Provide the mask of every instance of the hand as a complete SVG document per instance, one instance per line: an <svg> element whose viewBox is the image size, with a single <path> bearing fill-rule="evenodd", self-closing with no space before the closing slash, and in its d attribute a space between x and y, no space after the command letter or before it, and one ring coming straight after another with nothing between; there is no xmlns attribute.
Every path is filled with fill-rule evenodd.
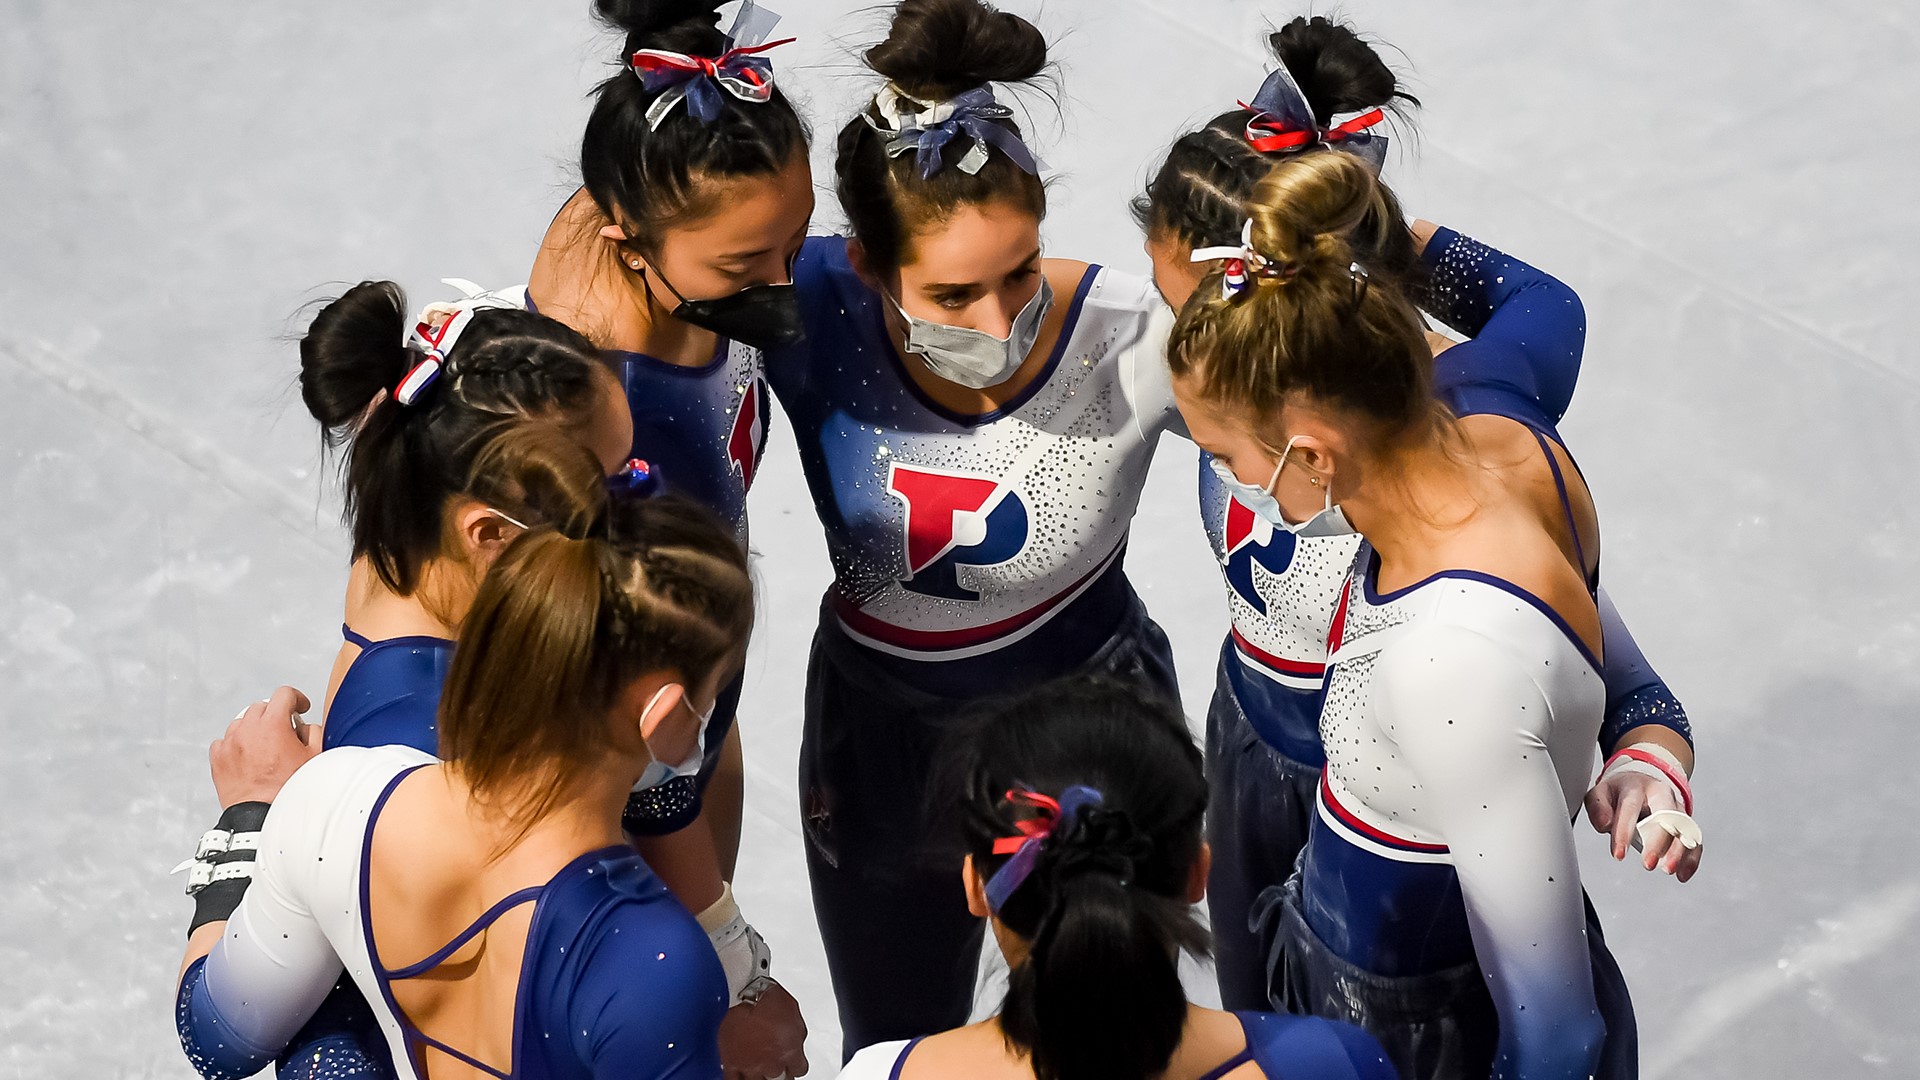
<svg viewBox="0 0 1920 1080"><path fill-rule="evenodd" d="M804 1051L807 1028L795 999L779 983L768 980L767 987L757 1000L736 1005L728 1011L720 1027L719 1038L724 1076L729 1080L765 1080L784 1076L799 1077L807 1074L809 1067Z"/></svg>
<svg viewBox="0 0 1920 1080"><path fill-rule="evenodd" d="M222 809L248 801L272 802L293 772L321 751L319 727L305 724L301 715L312 706L306 695L291 687L281 686L268 699L251 704L234 719L222 737L210 745L209 758L213 781Z"/></svg>
<svg viewBox="0 0 1920 1080"><path fill-rule="evenodd" d="M1618 861L1624 861L1627 849L1634 842L1637 824L1650 813L1666 810L1685 812L1673 786L1666 780L1638 772L1621 770L1605 774L1585 798L1588 819L1598 833L1611 833L1611 855ZM1641 865L1649 871L1659 868L1684 883L1697 871L1704 850L1702 846L1687 847L1665 829L1651 828L1640 836L1650 836L1642 852Z"/></svg>

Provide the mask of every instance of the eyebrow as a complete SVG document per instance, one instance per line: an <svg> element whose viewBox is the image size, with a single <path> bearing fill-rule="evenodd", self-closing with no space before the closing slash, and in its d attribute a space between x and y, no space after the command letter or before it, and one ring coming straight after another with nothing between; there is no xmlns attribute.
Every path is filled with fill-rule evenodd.
<svg viewBox="0 0 1920 1080"><path fill-rule="evenodd" d="M921 287L924 292L947 291L962 291L980 288L980 282L949 283L939 282L925 284ZM1040 259L1043 251L1037 247L1026 259L1022 260L1020 266L1024 267Z"/></svg>

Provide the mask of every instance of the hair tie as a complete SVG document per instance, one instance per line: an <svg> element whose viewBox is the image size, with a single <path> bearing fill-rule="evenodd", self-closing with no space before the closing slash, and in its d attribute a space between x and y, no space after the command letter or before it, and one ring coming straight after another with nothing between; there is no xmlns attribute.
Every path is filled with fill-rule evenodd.
<svg viewBox="0 0 1920 1080"><path fill-rule="evenodd" d="M429 386L433 385L447 366L449 354L477 311L498 308L520 308L524 306L501 294L487 291L467 279L449 278L441 281L463 293L463 299L455 302L435 301L422 308L403 340L403 348L423 355L407 372L392 391L391 398L403 407L413 405ZM380 403L377 397L369 408Z"/></svg>
<svg viewBox="0 0 1920 1080"><path fill-rule="evenodd" d="M1321 144L1346 151L1371 164L1377 173L1384 164L1388 143L1387 137L1368 130L1385 121L1385 111L1376 107L1349 114L1327 127L1316 125L1310 104L1283 62L1266 79L1250 103L1239 102L1240 107L1253 113L1246 126L1245 138L1250 147L1263 154L1293 152Z"/></svg>
<svg viewBox="0 0 1920 1080"><path fill-rule="evenodd" d="M728 48L715 58L657 49L640 49L632 53L629 64L647 92L661 92L645 112L650 132L657 129L674 108L685 102L690 114L708 126L718 119L723 104L722 91L740 101L756 105L770 101L775 86L772 62L760 54L798 39L788 38L765 43L765 38L781 17L746 0L726 35Z"/></svg>
<svg viewBox="0 0 1920 1080"><path fill-rule="evenodd" d="M1252 278L1258 277L1282 283L1292 280L1299 272L1299 264L1273 261L1254 249L1252 237L1253 222L1249 219L1243 226L1241 244L1217 246L1195 249L1190 256L1190 262L1197 263L1222 260L1222 299L1231 300L1245 293L1252 283Z"/></svg>
<svg viewBox="0 0 1920 1080"><path fill-rule="evenodd" d="M626 498L652 498L666 493L664 477L659 468L638 457L631 459L616 473L606 478L606 486L610 496Z"/></svg>
<svg viewBox="0 0 1920 1080"><path fill-rule="evenodd" d="M1037 176L1044 166L1012 127L1002 122L1012 119L1012 109L998 103L990 86L983 85L917 112L911 99L890 82L874 98L872 111L863 114L868 124L888 139L884 152L894 158L913 151L921 180L930 179L945 166L944 148L962 133L973 139L970 147L955 164L964 173L975 176L989 160L989 146L997 147L1024 172Z"/></svg>
<svg viewBox="0 0 1920 1080"><path fill-rule="evenodd" d="M1100 791L1083 785L1075 785L1066 789L1058 800L1044 794L1028 790L1008 790L1004 797L1005 801L1028 806L1037 811L1036 816L1016 823L1017 835L995 839L992 850L995 855L1009 854L1013 856L986 881L985 890L990 910L997 914L1008 899L1030 875L1041 851L1049 838L1062 824L1072 822L1086 808L1104 806L1104 796Z"/></svg>

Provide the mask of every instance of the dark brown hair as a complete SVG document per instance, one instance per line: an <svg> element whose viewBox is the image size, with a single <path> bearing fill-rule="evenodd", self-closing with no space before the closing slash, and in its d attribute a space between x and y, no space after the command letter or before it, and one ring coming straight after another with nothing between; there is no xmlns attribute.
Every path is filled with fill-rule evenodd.
<svg viewBox="0 0 1920 1080"><path fill-rule="evenodd" d="M438 379L409 405L401 406L389 395L422 355L403 346L409 310L402 289L391 281L361 282L321 309L299 343L301 395L330 450L344 446L345 516L351 530L354 558L365 557L381 581L398 595L411 595L419 585L423 564L443 552L445 507L459 495L490 499L473 484L490 473L474 466L517 420L542 420L571 431L582 427L592 414L603 363L585 337L555 320L516 308L478 310L452 350Z"/></svg>
<svg viewBox="0 0 1920 1080"><path fill-rule="evenodd" d="M560 528L536 528L516 539L489 571L463 624L439 710L440 746L481 802L498 805L523 830L546 813L573 781L602 759L607 747L607 716L625 687L648 673L670 672L692 692L743 656L755 611L745 552L711 512L685 497L609 498L598 483L599 499Z"/></svg>
<svg viewBox="0 0 1920 1080"><path fill-rule="evenodd" d="M993 849L1000 838L1016 836L1031 810L1006 796L1010 789L1032 790L1057 799L1074 785L1098 790L1101 802L1058 824L1038 850L1031 872L996 912L1001 924L1029 943L1026 958L1012 969L998 1022L1008 1043L1028 1053L1038 1080L1143 1080L1163 1074L1180 1042L1189 1009L1177 968L1180 951L1204 958L1211 945L1188 900L1189 877L1199 856L1208 790L1198 749L1177 703L1111 678L1076 675L982 708L976 724L959 733L949 757L957 781L962 837L977 874L989 879L1012 858Z"/></svg>
<svg viewBox="0 0 1920 1080"><path fill-rule="evenodd" d="M594 0L599 20L623 33L618 72L603 81L594 92L594 104L582 139L580 161L583 185L606 218L626 231L632 245L646 254L656 248L662 231L677 222L703 217L715 209L714 194L701 185L706 179L772 175L806 154L808 130L778 85L767 102L747 103L722 93L720 114L709 124L692 115L687 105L676 106L655 128L646 113L661 93L647 90L633 71L629 58L640 48L658 49L705 57L716 57L728 46L716 13L725 0Z"/></svg>
<svg viewBox="0 0 1920 1080"><path fill-rule="evenodd" d="M1360 251L1379 249L1382 229L1400 228L1387 192L1366 163L1345 153L1311 153L1281 162L1254 188L1249 200L1253 250L1270 263L1265 273L1252 273L1247 291L1223 298L1220 267L1209 273L1179 314L1167 351L1174 376L1199 378L1203 395L1269 416L1299 392L1351 412L1378 425L1383 434L1393 438L1438 415L1431 391L1432 356L1417 309L1389 274L1357 276L1351 271Z"/></svg>
<svg viewBox="0 0 1920 1080"><path fill-rule="evenodd" d="M1141 196L1131 206L1137 221L1150 236L1169 235L1194 248L1237 243L1247 215L1246 202L1254 187L1278 161L1300 154L1329 152L1327 146L1263 153L1248 144L1244 131L1254 114L1243 108L1221 113L1202 127L1177 139ZM1394 114L1397 129L1405 127L1407 106L1418 107L1419 100L1404 90L1377 50L1348 25L1319 16L1300 16L1268 37L1269 49L1295 79L1318 125L1328 127L1335 115L1380 107ZM1360 253L1372 270L1408 278L1414 271L1418 260L1396 203L1389 197L1387 204L1399 228L1380 231L1381 248Z"/></svg>
<svg viewBox="0 0 1920 1080"><path fill-rule="evenodd" d="M914 154L887 155L887 136L874 128L869 119L885 122L871 102L840 131L836 157L837 195L852 230L876 270L888 273L911 260L911 239L916 232L942 222L959 207L1002 201L1042 219L1046 208L1045 185L996 148L978 173L968 174L953 164L970 140L963 133L948 150L946 166L922 180ZM988 82L1024 82L1039 76L1047 66L1047 43L1037 28L1022 18L998 11L981 0L901 0L886 39L866 52L866 63L923 111ZM992 121L1019 133L1019 127L1010 120Z"/></svg>

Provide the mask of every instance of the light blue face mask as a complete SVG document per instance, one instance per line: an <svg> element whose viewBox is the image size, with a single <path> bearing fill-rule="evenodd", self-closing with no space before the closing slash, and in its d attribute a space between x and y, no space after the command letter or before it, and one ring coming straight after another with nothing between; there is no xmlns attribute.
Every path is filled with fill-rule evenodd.
<svg viewBox="0 0 1920 1080"><path fill-rule="evenodd" d="M676 765L663 762L650 743L646 743L649 753L653 756L633 790L637 792L658 787L678 778L697 776L704 762L705 740L708 728L717 706L717 700L703 713L695 713L699 720L694 749L686 759ZM670 687L663 686L650 699L642 714L650 713L653 706ZM683 689L681 705L692 709Z"/></svg>
<svg viewBox="0 0 1920 1080"><path fill-rule="evenodd" d="M889 294L884 294L907 324L905 351L918 356L934 375L967 388L982 389L1005 382L1022 365L1038 338L1041 327L1055 302L1052 288L1043 273L1038 290L1012 322L1008 338L997 338L978 330L927 321L911 315Z"/></svg>
<svg viewBox="0 0 1920 1080"><path fill-rule="evenodd" d="M1351 535L1355 533L1340 507L1332 503L1330 482L1327 486L1325 505L1322 510L1303 522L1295 523L1286 519L1277 499L1272 493L1297 437L1289 441L1264 488L1244 483L1216 457L1209 456L1208 464L1229 493L1256 515L1273 526L1306 538Z"/></svg>

